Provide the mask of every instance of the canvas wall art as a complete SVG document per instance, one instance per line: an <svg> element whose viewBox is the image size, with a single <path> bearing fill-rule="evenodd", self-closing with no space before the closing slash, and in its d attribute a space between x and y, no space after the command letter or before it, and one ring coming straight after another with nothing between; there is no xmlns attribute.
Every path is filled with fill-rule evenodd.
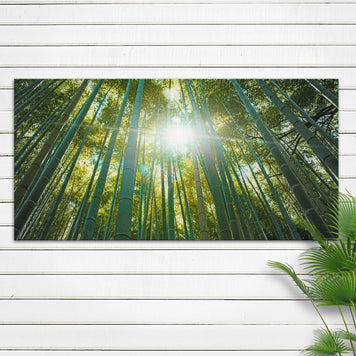
<svg viewBox="0 0 356 356"><path fill-rule="evenodd" d="M338 81L331 79L237 79L65 79L19 79L15 81L14 116L15 138L15 240L280 240L305 240L310 238L303 222L308 221L325 236L329 236L328 205L338 190Z"/></svg>

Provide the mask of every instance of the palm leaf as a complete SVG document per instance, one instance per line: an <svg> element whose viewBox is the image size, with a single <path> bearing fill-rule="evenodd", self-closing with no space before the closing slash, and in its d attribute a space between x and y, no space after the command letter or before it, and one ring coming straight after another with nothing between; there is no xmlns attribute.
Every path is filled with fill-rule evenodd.
<svg viewBox="0 0 356 356"><path fill-rule="evenodd" d="M314 280L310 281L312 288L312 297L319 300L319 304L324 305L345 305L349 306L356 302L356 276L354 272L341 272L343 273L338 273L326 275L323 275L318 278Z"/></svg>
<svg viewBox="0 0 356 356"><path fill-rule="evenodd" d="M303 264L307 270L311 273L317 273L324 274L340 272L345 271L356 271L356 257L349 254L347 250L344 247L342 243L338 242L333 242L331 243L327 243L322 247L317 247L309 249L302 254L301 260L303 260Z"/></svg>
<svg viewBox="0 0 356 356"><path fill-rule="evenodd" d="M356 342L356 334L354 333L348 333L344 330L339 329L338 331L338 335L341 336L339 337L345 340L354 341Z"/></svg>
<svg viewBox="0 0 356 356"><path fill-rule="evenodd" d="M345 344L338 332L333 331L329 331L325 329L320 329L315 332L315 344L306 348L304 351L305 354L309 356L324 356L328 355L333 356L340 355L349 351L349 348Z"/></svg>
<svg viewBox="0 0 356 356"><path fill-rule="evenodd" d="M273 261L269 261L268 264L271 267L275 269L280 270L286 273L291 277L298 287L306 296L310 297L313 295L312 291L309 286L306 285L297 275L293 268L288 264L284 264L279 262Z"/></svg>

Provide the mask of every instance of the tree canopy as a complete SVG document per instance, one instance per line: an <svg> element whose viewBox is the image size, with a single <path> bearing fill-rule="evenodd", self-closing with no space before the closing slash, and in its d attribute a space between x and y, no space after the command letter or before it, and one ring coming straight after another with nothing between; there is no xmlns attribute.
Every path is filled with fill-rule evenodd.
<svg viewBox="0 0 356 356"><path fill-rule="evenodd" d="M338 80L293 80L179 79L41 80L15 80L15 239L22 240L298 240L310 238L303 222L307 220L326 236L330 234L328 210L331 198L338 190Z"/></svg>

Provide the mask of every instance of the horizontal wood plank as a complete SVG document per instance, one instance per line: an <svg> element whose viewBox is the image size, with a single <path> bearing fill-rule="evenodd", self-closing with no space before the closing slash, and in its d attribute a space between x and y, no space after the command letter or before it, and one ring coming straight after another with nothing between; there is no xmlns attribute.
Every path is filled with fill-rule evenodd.
<svg viewBox="0 0 356 356"><path fill-rule="evenodd" d="M146 325L163 324L192 325L196 324L203 325L245 325L249 324L270 325L276 324L295 325L320 325L321 321L310 302L301 300L297 301L280 300L276 301L255 301L246 300L242 301L192 300L104 300L0 300L0 309L1 319L0 324L22 324L27 325L40 324L59 325L57 324L76 325L84 324L89 325ZM328 307L320 307L320 311L325 317L329 324L341 324L340 316L336 308Z"/></svg>
<svg viewBox="0 0 356 356"><path fill-rule="evenodd" d="M281 275L265 275L258 275L0 275L0 299L137 299L254 299L258 300L269 299L305 299L301 292L294 286L287 276Z"/></svg>
<svg viewBox="0 0 356 356"><path fill-rule="evenodd" d="M290 4L228 4L224 3L218 4L182 4L178 3L172 4L99 4L87 4L79 6L74 4L60 5L35 5L31 6L11 5L1 5L0 24L125 24L239 24L268 24L272 23L289 24L354 24L356 19L356 4L334 4L330 3L321 5L300 3Z"/></svg>
<svg viewBox="0 0 356 356"><path fill-rule="evenodd" d="M350 111L348 112L340 112L339 115L339 132L342 133L356 133L356 126L355 113Z"/></svg>
<svg viewBox="0 0 356 356"><path fill-rule="evenodd" d="M13 157L9 156L1 156L0 154L0 176L1 180L3 178L7 179L9 178L13 178L14 174L13 161Z"/></svg>
<svg viewBox="0 0 356 356"><path fill-rule="evenodd" d="M68 46L58 47L49 47L6 47L6 50L0 48L3 54L0 58L0 67L14 68L23 66L28 67L46 67L50 66L71 67L93 67L97 66L108 67L153 67L176 66L188 67L192 66L225 67L294 67L298 66L337 67L351 67L355 66L356 47L342 46L295 46L287 48L283 46L264 47L258 46L204 46L198 47L182 46L178 47L166 46L143 46L95 47L91 46L73 47Z"/></svg>
<svg viewBox="0 0 356 356"><path fill-rule="evenodd" d="M257 26L248 24L244 25L188 25L184 26L178 25L145 25L141 26L125 25L83 25L41 26L37 25L25 26L8 25L0 27L0 46L69 46L81 46L85 45L100 46L143 45L198 46L205 45L212 46L217 45L221 46L232 45L256 45L269 46L278 45L291 46L296 45L321 46L344 45L351 46L355 45L356 31L356 25L268 25Z"/></svg>
<svg viewBox="0 0 356 356"><path fill-rule="evenodd" d="M45 5L43 4L52 5L66 5L71 4L75 5L98 4L125 4L129 3L136 4L177 4L176 0L105 0L99 1L101 0L2 0L2 4L7 5ZM292 4L298 3L298 0L223 0L224 4L257 4L294 3ZM221 1L217 0L179 0L179 4L221 4ZM354 4L356 0L333 0L329 2L335 4L341 3L346 4ZM303 3L325 3L325 0L303 0Z"/></svg>
<svg viewBox="0 0 356 356"><path fill-rule="evenodd" d="M309 325L241 325L187 325L126 325L120 326L108 325L83 325L79 326L57 325L34 325L28 326L10 325L0 326L0 332L2 336L0 340L0 349L42 348L49 349L74 349L79 350L96 349L105 350L109 349L122 350L239 350L274 350L278 349L295 350L300 350L308 344L312 343L315 326Z"/></svg>
<svg viewBox="0 0 356 356"><path fill-rule="evenodd" d="M0 225L13 225L14 205L13 203L3 202L1 202L0 205Z"/></svg>
<svg viewBox="0 0 356 356"><path fill-rule="evenodd" d="M188 350L182 351L162 350L146 351L148 350L132 351L107 350L103 351L87 350L83 351L77 350L48 350L28 350L0 350L0 356L89 356L155 356L207 356L207 351L200 351ZM283 349L283 350L263 351L263 356L300 356L300 351L295 350L293 351ZM261 356L261 351L252 351L248 350L238 351L228 351L224 350L224 356ZM221 356L221 351L217 351L209 350L208 356Z"/></svg>
<svg viewBox="0 0 356 356"><path fill-rule="evenodd" d="M355 156L356 138L356 134L340 134L339 141L339 155L342 156Z"/></svg>
<svg viewBox="0 0 356 356"><path fill-rule="evenodd" d="M270 251L275 250L282 251L287 250L298 250L300 253L306 249L316 245L311 241L86 241L84 244L83 241L15 241L14 238L13 224L8 223L0 224L0 235L1 237L0 250L21 250L44 251L58 250L65 251L69 250L82 251L90 251L88 250L103 251L122 250L126 251L135 250L155 251L182 250L187 251L208 250L227 251L236 250L240 251L251 250L266 250ZM9 203L1 203L5 206Z"/></svg>
<svg viewBox="0 0 356 356"><path fill-rule="evenodd" d="M219 251L209 250L195 251L155 250L147 251L143 250L101 251L87 251L84 256L82 251L0 251L0 274L51 274L55 273L62 274L165 274L271 274L276 272L266 264L270 260L283 260L294 266L298 267L298 258L301 252L294 249L289 250L287 243L283 252L278 250L246 249L241 251L233 249L224 252L224 259ZM300 266L297 271L304 271ZM36 241L32 247L36 248Z"/></svg>
<svg viewBox="0 0 356 356"><path fill-rule="evenodd" d="M153 68L148 69L144 67L131 68L123 66L121 67L102 67L94 66L89 68L83 67L72 68L68 67L53 66L40 68L29 65L21 68L16 67L9 69L0 67L0 89L12 89L15 78L21 79L56 78L64 79L73 78L106 78L110 79L115 78L203 78L238 78L242 79L251 78L267 78L298 79L310 78L339 79L339 84L341 89L356 89L356 68L329 67L320 67L316 66L312 67L304 66L284 68L280 67L274 68L255 68L251 67L241 68L226 68L217 66L207 67L201 67L198 65L193 65L189 67L182 67L176 66Z"/></svg>

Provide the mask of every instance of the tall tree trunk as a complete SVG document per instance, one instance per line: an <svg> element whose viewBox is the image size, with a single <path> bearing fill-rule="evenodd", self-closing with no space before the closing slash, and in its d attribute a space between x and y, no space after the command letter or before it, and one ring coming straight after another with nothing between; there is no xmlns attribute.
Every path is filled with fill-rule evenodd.
<svg viewBox="0 0 356 356"><path fill-rule="evenodd" d="M147 190L147 194L144 212L143 224L142 233L140 239L145 240L146 231L146 227L148 216L149 203L151 198L151 192L154 181L155 162L156 156L156 152L158 135L156 132L155 137L154 146L152 158L150 168L150 176L148 185Z"/></svg>
<svg viewBox="0 0 356 356"><path fill-rule="evenodd" d="M70 144L78 130L98 92L104 80L99 80L86 102L74 121L73 124L64 137L47 165L43 171L41 176L33 188L28 197L20 207L15 217L15 237L21 231L33 209L40 197L43 191L53 175L67 149L69 144Z"/></svg>
<svg viewBox="0 0 356 356"><path fill-rule="evenodd" d="M115 182L114 190L110 207L108 218L104 235L104 240L108 240L111 232L110 228L111 226L111 222L113 217L114 211L116 205L118 189L120 174L121 176L121 171L122 165L125 149L126 140L128 132L128 126L127 128L123 142L122 147L117 174Z"/></svg>
<svg viewBox="0 0 356 356"><path fill-rule="evenodd" d="M24 88L18 91L15 91L14 98L14 102L15 106L18 106L18 104L31 94L40 84L43 80L44 79L37 79L39 80L34 80L34 81ZM15 78L15 86L17 80Z"/></svg>
<svg viewBox="0 0 356 356"><path fill-rule="evenodd" d="M32 103L34 99L39 97L42 92L43 92L55 83L58 80L53 80L43 86L40 90L36 92L28 99L23 103L20 105L16 106L16 108L14 108L14 113L16 117L25 107L26 107ZM15 120L15 126L17 126L17 122Z"/></svg>
<svg viewBox="0 0 356 356"><path fill-rule="evenodd" d="M19 206L24 197L27 191L29 186L36 175L43 161L46 157L51 147L60 133L64 125L67 121L81 97L88 83L88 80L84 80L74 96L71 101L69 105L64 112L61 118L42 147L40 151L27 171L25 175L21 181L16 188L15 193L15 200L16 210Z"/></svg>
<svg viewBox="0 0 356 356"><path fill-rule="evenodd" d="M196 189L197 195L197 202L199 219L200 231L200 236L201 240L209 240L207 221L204 204L204 200L203 196L201 183L198 163L197 160L195 150L192 154L193 163L194 175Z"/></svg>
<svg viewBox="0 0 356 356"><path fill-rule="evenodd" d="M263 175L266 180L271 191L276 201L290 231L295 239L300 240L301 238L287 211L286 210L283 203L270 179L268 174L265 169L265 168L252 147L248 141L234 118L230 112L225 105L225 104L220 101L229 115L231 119L238 131L240 135L251 152L254 159L258 165Z"/></svg>
<svg viewBox="0 0 356 356"><path fill-rule="evenodd" d="M144 203L146 190L145 163L145 149L146 145L145 134L143 126L140 131L139 145L137 154L138 152L139 154L141 138L142 134L144 136L143 140L142 159L141 168L142 166L141 173L140 186L139 203L138 218L137 239L138 240L142 239L142 217L143 213L142 212L144 208ZM137 163L138 161L138 154L137 156ZM139 170L140 172L140 167ZM145 225L144 228L145 230Z"/></svg>
<svg viewBox="0 0 356 356"><path fill-rule="evenodd" d="M175 222L174 201L174 183L172 169L173 158L172 152L172 148L168 145L166 149L167 155L167 174L168 196L168 240L175 240ZM170 115L171 107L171 80L169 80L169 97L168 101L167 120L167 125L171 125L171 119Z"/></svg>
<svg viewBox="0 0 356 356"><path fill-rule="evenodd" d="M187 216L188 223L189 229L189 236L190 240L194 240L194 236L191 217L190 212L187 195L186 192L185 185L182 172L178 158L176 160L180 178L184 199L185 204L185 208ZM178 186L178 180L177 182L177 188Z"/></svg>
<svg viewBox="0 0 356 356"><path fill-rule="evenodd" d="M96 223L96 220L106 181L114 148L121 124L122 119L126 106L129 92L130 88L131 80L128 81L124 97L122 101L120 109L111 135L105 155L95 187L95 188L84 224L83 229L81 236L81 239L84 240L92 239Z"/></svg>
<svg viewBox="0 0 356 356"><path fill-rule="evenodd" d="M224 199L222 191L219 183L219 179L215 164L213 158L213 154L210 147L208 140L208 136L204 126L204 124L197 107L191 89L189 80L185 80L185 82L188 93L196 120L198 130L203 137L200 141L201 146L204 153L204 157L206 162L208 175L211 181L216 210L220 236L222 240L231 240L232 236L227 215L224 204Z"/></svg>
<svg viewBox="0 0 356 356"><path fill-rule="evenodd" d="M15 130L17 130L20 125L39 107L57 88L65 82L65 80L60 81L60 82L38 101L35 102L35 105L32 106L30 110L29 110L23 115L21 115L21 119L19 120L17 120ZM31 126L31 124L27 125L30 126Z"/></svg>
<svg viewBox="0 0 356 356"><path fill-rule="evenodd" d="M88 203L94 182L95 178L104 149L110 132L114 117L114 113L111 118L104 137L95 162L89 183L87 184L87 188L81 201L79 208L76 213L70 230L68 234L68 240L77 240L80 234L80 230L82 222L86 213Z"/></svg>
<svg viewBox="0 0 356 356"><path fill-rule="evenodd" d="M327 227L310 200L303 187L297 178L295 173L289 163L284 157L269 130L263 122L250 102L248 98L235 79L232 79L231 81L246 109L255 123L276 162L291 188L299 203L305 215L316 227L321 233L325 233L326 236L329 236L329 228Z"/></svg>
<svg viewBox="0 0 356 356"><path fill-rule="evenodd" d="M298 132L306 141L316 155L325 166L329 167L336 176L338 175L338 160L331 151L327 149L324 145L303 123L289 108L287 105L282 102L263 80L256 80L259 85L272 102L296 129Z"/></svg>
<svg viewBox="0 0 356 356"><path fill-rule="evenodd" d="M16 163L22 155L23 162L27 158L29 153L32 152L33 148L37 146L37 145L48 132L63 113L67 105L69 105L68 100L70 99L67 99L60 104L49 116L46 120L26 142L16 154L14 159ZM29 148L28 148L33 141L37 136L37 138L33 145ZM16 142L20 142L21 138L16 137ZM15 171L20 167L15 167ZM60 112L57 114L58 110Z"/></svg>
<svg viewBox="0 0 356 356"><path fill-rule="evenodd" d="M213 146L217 160L218 168L220 174L221 184L225 202L226 209L228 216L233 239L237 240L241 240L241 232L238 224L237 219L233 205L233 201L225 173L224 164L225 158L221 147L222 145L218 136L214 128L208 104L205 95L204 89L201 80L199 80L200 87L203 99L201 105L204 109L205 113L210 129L209 136L213 137L212 138ZM195 95L199 98L198 94Z"/></svg>
<svg viewBox="0 0 356 356"><path fill-rule="evenodd" d="M334 106L335 106L337 109L339 105L337 96L335 95L327 89L317 80L307 79L306 81L313 87L325 98Z"/></svg>
<svg viewBox="0 0 356 356"><path fill-rule="evenodd" d="M125 156L123 172L120 190L119 201L115 234L115 240L123 240L130 239L131 235L132 204L136 174L135 160L137 145L137 135L139 119L140 114L144 80L140 78L139 82L132 116L126 152Z"/></svg>
<svg viewBox="0 0 356 356"><path fill-rule="evenodd" d="M278 90L291 104L315 129L335 147L337 148L338 146L338 140L334 137L330 135L327 131L308 115L302 108L285 93L279 85L272 80L269 81L278 89Z"/></svg>
<svg viewBox="0 0 356 356"><path fill-rule="evenodd" d="M164 164L164 155L163 144L162 135L160 135L160 159L161 179L161 195L162 225L162 240L168 240L167 221L166 206L165 189L165 185Z"/></svg>
<svg viewBox="0 0 356 356"><path fill-rule="evenodd" d="M58 208L62 200L65 191L72 173L74 169L80 154L85 144L90 131L93 124L101 108L106 96L105 95L100 104L95 112L91 121L88 126L79 146L76 153L73 158L71 165L63 182L55 200L50 210L47 214L45 220L42 225L40 232L38 235L38 239L45 239L50 230L52 224L55 219Z"/></svg>

